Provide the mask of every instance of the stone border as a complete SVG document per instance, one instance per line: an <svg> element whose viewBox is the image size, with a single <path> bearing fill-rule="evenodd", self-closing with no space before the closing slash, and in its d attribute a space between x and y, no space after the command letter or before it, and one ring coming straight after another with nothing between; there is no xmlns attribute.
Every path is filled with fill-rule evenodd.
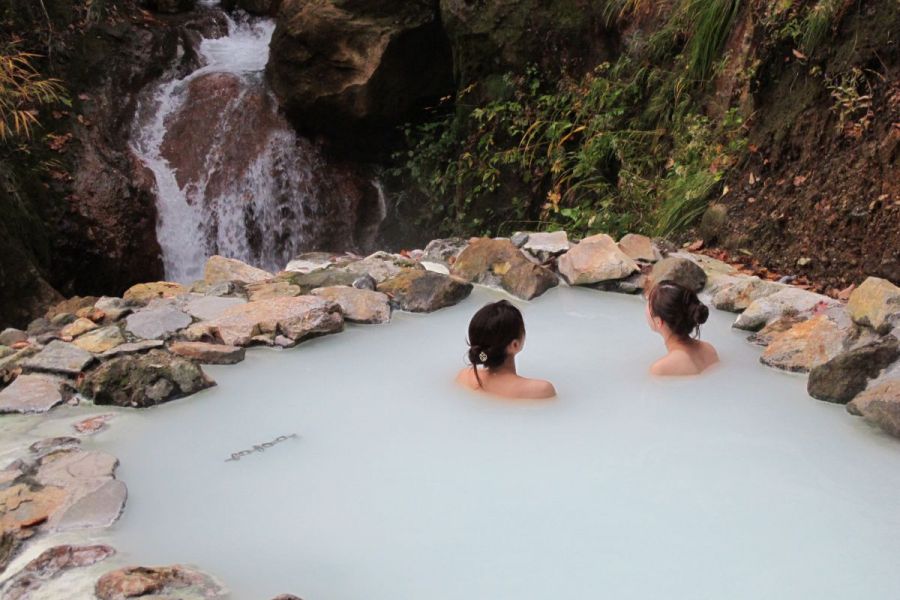
<svg viewBox="0 0 900 600"><path fill-rule="evenodd" d="M138 283L119 298L71 298L54 307L24 331L5 329L0 337L0 413L44 413L63 403L79 403L77 392L96 403L141 408L184 397L214 384L200 365L242 362L248 345L291 347L309 338L343 331L345 322L374 324L389 322L393 310L428 313L463 301L477 284L502 290L528 301L559 285L579 286L636 295L657 281L672 279L696 291L714 308L737 314L733 328L749 332L749 341L762 347L761 363L779 370L809 374L807 390L812 397L838 404L900 438L900 287L871 276L844 303L791 285L744 274L720 260L674 248L662 241L631 233L618 241L602 233L571 243L565 232L517 233L510 238L438 239L419 250L401 254L377 252L369 256L312 252L298 256L276 275L226 257L212 256L207 262L203 279L190 286L169 282ZM32 535L70 527L105 527L115 522L126 500L125 484L114 478L115 457L79 450L77 438L56 438L42 441L0 473L0 569ZM94 587L99 597L112 598L136 581L152 582L149 588L200 590L210 598L226 592L215 580L186 566L129 567L104 574ZM38 560L6 580L1 590L8 593L26 577L30 586L51 579ZM55 461L81 465L83 477L53 479ZM108 415L77 423L76 432L86 436L105 427ZM91 552L71 546L47 550L68 557Z"/></svg>

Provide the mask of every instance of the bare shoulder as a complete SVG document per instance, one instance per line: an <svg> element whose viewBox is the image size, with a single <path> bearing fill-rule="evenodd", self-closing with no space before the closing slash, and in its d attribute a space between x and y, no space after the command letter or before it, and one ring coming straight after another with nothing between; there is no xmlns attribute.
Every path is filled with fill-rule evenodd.
<svg viewBox="0 0 900 600"><path fill-rule="evenodd" d="M455 379L457 384L469 389L474 389L477 387L473 368L468 367L459 371Z"/></svg>
<svg viewBox="0 0 900 600"><path fill-rule="evenodd" d="M651 374L658 376L677 376L695 374L697 371L688 353L681 350L674 350L653 364L650 369Z"/></svg>
<svg viewBox="0 0 900 600"><path fill-rule="evenodd" d="M547 399L555 397L557 394L555 387L549 381L537 379L523 379L521 391L521 397L528 399Z"/></svg>
<svg viewBox="0 0 900 600"><path fill-rule="evenodd" d="M701 346L701 351L704 361L704 363L708 366L713 364L719 362L719 357L717 352L714 346L707 342L704 341L700 342Z"/></svg>

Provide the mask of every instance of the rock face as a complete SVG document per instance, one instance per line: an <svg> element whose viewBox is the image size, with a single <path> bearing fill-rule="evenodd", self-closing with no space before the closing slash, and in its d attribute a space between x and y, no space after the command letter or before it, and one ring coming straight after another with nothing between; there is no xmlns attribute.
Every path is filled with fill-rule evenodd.
<svg viewBox="0 0 900 600"><path fill-rule="evenodd" d="M856 323L871 327L880 333L887 333L895 326L900 325L900 288L886 280L875 277L869 277L856 289L851 293L847 308Z"/></svg>
<svg viewBox="0 0 900 600"><path fill-rule="evenodd" d="M869 422L878 426L888 433L896 437L900 437L900 379L890 379L874 385L854 398L847 406L847 410L852 414L864 417Z"/></svg>
<svg viewBox="0 0 900 600"><path fill-rule="evenodd" d="M432 312L439 309L457 304L468 296L473 288L472 284L457 278L423 270L408 270L378 286L378 290L388 295L396 308L411 312Z"/></svg>
<svg viewBox="0 0 900 600"><path fill-rule="evenodd" d="M173 354L205 364L235 364L245 359L245 349L241 347L223 345L200 342L175 342L168 348Z"/></svg>
<svg viewBox="0 0 900 600"><path fill-rule="evenodd" d="M846 404L866 388L868 381L878 376L881 371L900 357L900 344L894 336L887 336L879 340L847 351L812 370L809 377L807 389L810 396L825 401Z"/></svg>
<svg viewBox="0 0 900 600"><path fill-rule="evenodd" d="M74 345L57 340L54 340L36 355L24 361L23 366L30 370L74 376L82 372L88 365L94 361L94 357L88 352Z"/></svg>
<svg viewBox="0 0 900 600"><path fill-rule="evenodd" d="M634 273L640 271L638 265L622 251L611 237L605 234L598 234L582 240L559 259L559 271L563 278L571 285L587 285L612 280L623 279Z"/></svg>
<svg viewBox="0 0 900 600"><path fill-rule="evenodd" d="M217 318L205 324L211 333L228 345L245 346L260 342L271 343L277 335L282 335L296 343L310 336L327 334L341 331L343 327L343 318L338 305L313 296L299 296L297 297L283 297L249 303L231 308L225 311Z"/></svg>
<svg viewBox="0 0 900 600"><path fill-rule="evenodd" d="M68 396L68 388L61 379L46 375L20 375L8 386L0 391L0 413L40 413L45 412L65 401Z"/></svg>
<svg viewBox="0 0 900 600"><path fill-rule="evenodd" d="M213 284L231 281L236 281L244 283L255 283L271 279L273 275L264 270L253 267L235 259L214 255L207 260L204 273L204 281L208 284Z"/></svg>
<svg viewBox="0 0 900 600"><path fill-rule="evenodd" d="M794 372L808 372L813 368L826 362L839 354L850 334L848 326L842 327L825 315L820 315L799 323L782 333L776 335L769 344L760 359L762 363L772 367Z"/></svg>
<svg viewBox="0 0 900 600"><path fill-rule="evenodd" d="M707 274L701 267L691 260L684 258L671 256L656 263L649 276L652 285L665 280L673 281L698 293L705 287L707 280Z"/></svg>
<svg viewBox="0 0 900 600"><path fill-rule="evenodd" d="M137 337L147 339L163 339L186 327L192 323L192 317L172 305L163 301L159 303L152 303L146 308L129 315L126 319L126 331Z"/></svg>
<svg viewBox="0 0 900 600"><path fill-rule="evenodd" d="M158 350L152 350L146 354L121 356L106 362L89 374L82 385L82 392L97 404L108 404L126 407L146 407L155 405L188 395L214 385L198 366L189 360Z"/></svg>
<svg viewBox="0 0 900 600"><path fill-rule="evenodd" d="M267 67L267 77L288 114L303 130L329 134L332 138L360 144L370 137L408 120L412 110L453 90L452 61L448 43L439 22L436 2L389 0L380 3L343 0L283 0L271 44L271 57Z"/></svg>
<svg viewBox="0 0 900 600"><path fill-rule="evenodd" d="M528 260L509 240L501 239L480 238L471 242L456 259L451 269L451 274L466 281L479 283L501 287L517 297L528 300L541 295L549 289L558 285L558 280L553 272Z"/></svg>
<svg viewBox="0 0 900 600"><path fill-rule="evenodd" d="M732 327L755 332L767 324L785 315L796 315L809 314L818 308L826 308L835 305L835 302L828 297L797 288L786 287L777 292L753 301L737 319Z"/></svg>
<svg viewBox="0 0 900 600"><path fill-rule="evenodd" d="M161 567L128 567L105 574L96 582L95 593L99 600L124 600L139 597L194 599L212 599L225 597L226 591L210 576L185 566L176 565Z"/></svg>
<svg viewBox="0 0 900 600"><path fill-rule="evenodd" d="M23 569L7 581L4 585L4 597L8 600L27 600L47 581L55 578L72 569L93 565L106 559L116 553L112 547L104 545L63 545L50 548L25 565Z"/></svg>
<svg viewBox="0 0 900 600"><path fill-rule="evenodd" d="M317 289L313 291L314 295L336 303L340 306L346 320L351 322L367 324L384 323L389 321L391 317L391 309L388 296L383 293L366 289L359 289L352 287L336 286Z"/></svg>

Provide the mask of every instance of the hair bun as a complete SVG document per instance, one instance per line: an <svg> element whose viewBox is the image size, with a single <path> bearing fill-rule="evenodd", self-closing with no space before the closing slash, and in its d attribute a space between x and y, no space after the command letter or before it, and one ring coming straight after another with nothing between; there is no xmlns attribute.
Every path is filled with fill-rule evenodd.
<svg viewBox="0 0 900 600"><path fill-rule="evenodd" d="M708 320L709 314L709 310L707 306L699 301L691 307L691 316L694 322L698 325L704 324Z"/></svg>

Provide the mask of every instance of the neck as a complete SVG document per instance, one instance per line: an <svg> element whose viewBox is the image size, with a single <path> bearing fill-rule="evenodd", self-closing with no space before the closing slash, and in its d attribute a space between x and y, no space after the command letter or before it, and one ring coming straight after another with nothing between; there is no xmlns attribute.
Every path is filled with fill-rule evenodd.
<svg viewBox="0 0 900 600"><path fill-rule="evenodd" d="M690 338L682 338L678 336L673 333L670 333L664 337L664 342L667 350L671 351L675 349L689 345L691 341Z"/></svg>
<svg viewBox="0 0 900 600"><path fill-rule="evenodd" d="M515 360L515 356L511 355L506 358L503 364L490 370L494 373L503 373L516 375L517 373Z"/></svg>

